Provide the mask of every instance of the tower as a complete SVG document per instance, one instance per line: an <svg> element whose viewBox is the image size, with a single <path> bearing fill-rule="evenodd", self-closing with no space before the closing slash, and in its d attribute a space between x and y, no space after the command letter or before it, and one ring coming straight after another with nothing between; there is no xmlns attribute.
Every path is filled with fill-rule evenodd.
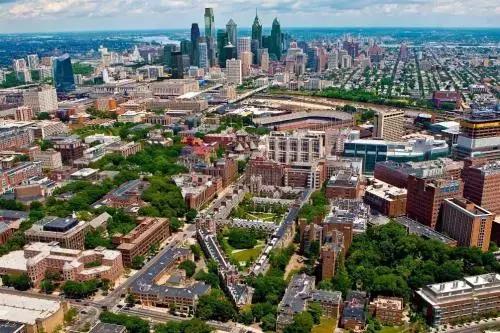
<svg viewBox="0 0 500 333"><path fill-rule="evenodd" d="M272 24L271 37L270 54L273 55L278 61L281 57L282 51L282 38L280 24L277 18L275 18Z"/></svg>
<svg viewBox="0 0 500 333"><path fill-rule="evenodd" d="M252 34L251 36L252 40L256 40L258 42L258 46L257 49L262 47L262 26L259 20L257 12L257 8L256 10L256 15L254 21L252 25Z"/></svg>
<svg viewBox="0 0 500 333"><path fill-rule="evenodd" d="M228 42L235 46L237 45L237 26L233 19L230 19L228 23L226 25L226 31L228 39Z"/></svg>
<svg viewBox="0 0 500 333"><path fill-rule="evenodd" d="M216 36L213 8L205 8L204 20L205 26L205 36L207 45L209 62L211 66L215 65L216 57L216 49L217 45Z"/></svg>
<svg viewBox="0 0 500 333"><path fill-rule="evenodd" d="M190 56L191 60L191 64L194 65L198 66L199 64L198 42L198 41L200 37L200 32L199 27L197 23L193 23L191 27L191 33L190 37L192 46L192 51Z"/></svg>
<svg viewBox="0 0 500 333"><path fill-rule="evenodd" d="M53 76L57 92L69 92L75 90L75 84L70 56L67 53L59 57L54 60L53 68L54 74Z"/></svg>

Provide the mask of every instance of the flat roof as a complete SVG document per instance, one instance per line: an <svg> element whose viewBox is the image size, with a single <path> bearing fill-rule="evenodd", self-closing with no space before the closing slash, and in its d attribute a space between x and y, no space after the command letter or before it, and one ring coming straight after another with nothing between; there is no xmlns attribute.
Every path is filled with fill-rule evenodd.
<svg viewBox="0 0 500 333"><path fill-rule="evenodd" d="M39 297L24 296L11 294L8 291L0 290L0 320L13 321L26 324L33 325L35 324L37 319L44 319L51 316L60 309L61 305L60 300L51 300Z"/></svg>
<svg viewBox="0 0 500 333"><path fill-rule="evenodd" d="M0 333L14 333L20 331L24 328L24 324L10 321L0 320Z"/></svg>
<svg viewBox="0 0 500 333"><path fill-rule="evenodd" d="M126 331L126 327L124 326L115 324L100 322L92 328L89 332L90 333L120 333Z"/></svg>

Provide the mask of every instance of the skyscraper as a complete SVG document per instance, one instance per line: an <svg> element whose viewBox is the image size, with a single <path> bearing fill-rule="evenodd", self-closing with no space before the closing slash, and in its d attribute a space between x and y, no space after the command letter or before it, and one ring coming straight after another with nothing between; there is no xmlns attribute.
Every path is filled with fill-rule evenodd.
<svg viewBox="0 0 500 333"><path fill-rule="evenodd" d="M252 37L251 35L252 40L256 40L258 41L258 45L257 49L262 47L262 26L260 22L257 13L257 9L256 11L256 15L254 21L252 25Z"/></svg>
<svg viewBox="0 0 500 333"><path fill-rule="evenodd" d="M215 65L216 55L216 36L214 16L213 8L205 8L204 20L205 26L205 35L208 51L208 57L211 65Z"/></svg>
<svg viewBox="0 0 500 333"><path fill-rule="evenodd" d="M207 44L204 38L200 38L198 44L198 66L205 69L209 67L208 50Z"/></svg>
<svg viewBox="0 0 500 333"><path fill-rule="evenodd" d="M225 47L228 43L228 36L226 30L220 29L218 30L217 31L217 47L218 63L221 68L225 68L226 62L226 54L224 50Z"/></svg>
<svg viewBox="0 0 500 333"><path fill-rule="evenodd" d="M183 55L190 55L192 51L192 44L190 40L185 39L180 42L180 50Z"/></svg>
<svg viewBox="0 0 500 333"><path fill-rule="evenodd" d="M238 45L237 44L237 26L233 19L230 19L228 23L226 25L226 31L228 38L228 42L229 42L234 46Z"/></svg>
<svg viewBox="0 0 500 333"><path fill-rule="evenodd" d="M277 18L276 17L273 21L272 25L271 36L270 55L275 57L277 60L281 59L282 49L282 38L280 24Z"/></svg>
<svg viewBox="0 0 500 333"><path fill-rule="evenodd" d="M251 38L249 37L241 37L237 39L237 45L236 43L237 49L237 54L239 58L242 52L251 52Z"/></svg>
<svg viewBox="0 0 500 333"><path fill-rule="evenodd" d="M58 92L69 92L75 90L75 84L70 56L67 54L62 55L62 56L55 59L53 65L54 74L53 76L55 84L56 90Z"/></svg>
<svg viewBox="0 0 500 333"><path fill-rule="evenodd" d="M198 44L200 36L200 32L199 27L197 23L192 23L191 30L191 36L192 52L190 56L191 60L191 64L194 65L198 66L199 64L198 48Z"/></svg>
<svg viewBox="0 0 500 333"><path fill-rule="evenodd" d="M172 52L175 52L177 48L177 45L175 44L166 44L164 47L164 51L163 62L165 66L170 67L172 66Z"/></svg>
<svg viewBox="0 0 500 333"><path fill-rule="evenodd" d="M227 82L230 83L238 85L242 84L242 67L241 60L233 59L228 59L226 62L226 67Z"/></svg>
<svg viewBox="0 0 500 333"><path fill-rule="evenodd" d="M181 79L183 78L184 70L182 53L179 51L175 51L171 53L172 61L172 66L171 64L172 70L172 77L176 79Z"/></svg>

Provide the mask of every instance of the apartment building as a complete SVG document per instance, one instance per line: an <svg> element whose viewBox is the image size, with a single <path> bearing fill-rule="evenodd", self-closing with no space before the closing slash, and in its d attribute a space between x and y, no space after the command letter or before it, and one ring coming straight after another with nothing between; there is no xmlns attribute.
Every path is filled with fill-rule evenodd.
<svg viewBox="0 0 500 333"><path fill-rule="evenodd" d="M424 287L415 292L419 296L420 306L426 315L429 324L436 326L451 323L451 324L459 322L463 320L471 320L476 316L486 315L497 312L500 308L500 275L495 273L489 273L483 275L471 276L458 280L441 283L431 284Z"/></svg>
<svg viewBox="0 0 500 333"><path fill-rule="evenodd" d="M33 131L34 139L44 139L49 137L54 136L65 134L69 132L68 128L63 122L59 121L45 120L41 120L43 121L38 121L29 127Z"/></svg>
<svg viewBox="0 0 500 333"><path fill-rule="evenodd" d="M15 165L14 167L2 170L0 168L0 194L3 194L9 191L12 191L16 186L20 185L24 182L33 177L42 175L42 163L37 161L33 162L23 162Z"/></svg>
<svg viewBox="0 0 500 333"><path fill-rule="evenodd" d="M69 249L82 250L84 249L84 241L86 233L89 231L89 224L83 221L79 221L75 218L71 217L63 218L51 216L42 219L37 222L29 229L25 233L26 240L30 242L41 242L46 243L57 242L61 247Z"/></svg>
<svg viewBox="0 0 500 333"><path fill-rule="evenodd" d="M31 145L34 141L34 137L32 132L29 127L33 122L12 122L6 121L4 122L0 122L0 150L3 151L10 150L14 150Z"/></svg>
<svg viewBox="0 0 500 333"><path fill-rule="evenodd" d="M189 174L186 174L173 177L173 180L179 188L188 208L198 210L211 201L223 188L223 183L222 178L198 173L193 173Z"/></svg>
<svg viewBox="0 0 500 333"><path fill-rule="evenodd" d="M53 148L61 153L63 163L67 164L71 164L76 160L82 157L84 153L85 147L82 142L78 139L73 137L64 137L53 140Z"/></svg>
<svg viewBox="0 0 500 333"><path fill-rule="evenodd" d="M351 169L341 169L333 172L333 173L326 184L325 195L328 198L338 198L355 199L361 197L361 180L359 174L355 171Z"/></svg>
<svg viewBox="0 0 500 333"><path fill-rule="evenodd" d="M130 267L134 257L146 255L150 249L152 245L159 244L170 236L169 220L165 218L142 217L138 217L137 220L138 225L131 232L126 235L117 234L112 237L113 244L117 245L117 250L122 253L123 262L125 266Z"/></svg>
<svg viewBox="0 0 500 333"><path fill-rule="evenodd" d="M324 132L318 132L309 131L305 132L295 132L291 133L285 132L271 132L266 140L267 152L268 159L276 162L285 164L302 163L310 163L325 156L325 141Z"/></svg>
<svg viewBox="0 0 500 333"><path fill-rule="evenodd" d="M389 297L379 296L369 303L369 311L373 317L377 319L382 325L397 326L402 325L403 321L403 316L404 304L402 298L394 297Z"/></svg>
<svg viewBox="0 0 500 333"><path fill-rule="evenodd" d="M463 198L453 198L443 200L442 215L442 231L457 241L459 246L472 247L478 247L484 252L488 251L489 247L493 221L495 217L494 214L475 204Z"/></svg>
<svg viewBox="0 0 500 333"><path fill-rule="evenodd" d="M42 168L45 169L53 170L54 169L58 169L62 168L62 160L61 153L53 149L48 149L44 151L35 151L33 154L33 159L34 161L38 161L42 163Z"/></svg>
<svg viewBox="0 0 500 333"><path fill-rule="evenodd" d="M141 198L142 192L150 186L149 182L139 179L128 181L119 186L118 188L114 189L107 194L103 198L92 205L94 209L104 206L107 206L115 208L122 208L126 210L131 213L136 213L139 209L141 207L145 205L144 201Z"/></svg>
<svg viewBox="0 0 500 333"><path fill-rule="evenodd" d="M39 287L47 272L57 272L61 274L62 280L67 281L87 281L93 279L106 279L112 282L116 281L123 272L123 267L121 253L118 251L99 248L84 251L80 250L63 248L56 242L46 243L35 242L25 246L23 250L19 251L14 251L4 256L0 257L0 270L1 274L13 274L26 273L35 287Z"/></svg>
<svg viewBox="0 0 500 333"><path fill-rule="evenodd" d="M374 120L373 137L382 139L390 141L400 141L405 134L404 121L404 110L378 110L374 116Z"/></svg>

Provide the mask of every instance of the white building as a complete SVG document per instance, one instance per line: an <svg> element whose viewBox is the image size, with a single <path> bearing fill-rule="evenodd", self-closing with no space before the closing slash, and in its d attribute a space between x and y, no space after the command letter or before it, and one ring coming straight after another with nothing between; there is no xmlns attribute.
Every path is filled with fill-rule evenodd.
<svg viewBox="0 0 500 333"><path fill-rule="evenodd" d="M244 52L251 52L251 37L241 37L237 39L237 53L239 58L241 58L240 55Z"/></svg>
<svg viewBox="0 0 500 333"><path fill-rule="evenodd" d="M58 103L56 89L50 86L42 86L40 87L24 91L23 94L24 105L31 107L34 113L37 114L41 112L55 112L58 108Z"/></svg>
<svg viewBox="0 0 500 333"><path fill-rule="evenodd" d="M226 72L227 78L227 82L229 83L238 84L236 85L242 84L242 62L241 60L233 59L230 59L226 60L226 66L227 74Z"/></svg>

